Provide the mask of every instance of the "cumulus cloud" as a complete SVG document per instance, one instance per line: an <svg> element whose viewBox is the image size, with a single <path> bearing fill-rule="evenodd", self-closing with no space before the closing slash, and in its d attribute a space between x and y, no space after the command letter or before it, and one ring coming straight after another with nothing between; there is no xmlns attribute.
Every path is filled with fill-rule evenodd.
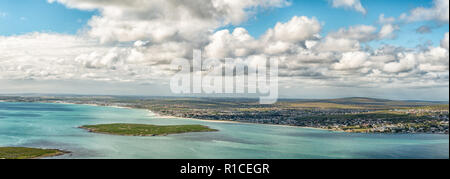
<svg viewBox="0 0 450 179"><path fill-rule="evenodd" d="M205 48L205 55L210 58L219 58L224 59L222 58L238 57L247 56L251 54L254 50L258 48L259 45L255 39L249 35L246 29L240 28L236 28L231 34L229 30L223 30L217 32L210 37L210 42Z"/></svg>
<svg viewBox="0 0 450 179"><path fill-rule="evenodd" d="M337 31L329 33L316 47L317 50L326 51L344 52L357 51L361 49L363 43L364 43L376 40L388 39L395 38L395 31L400 28L396 25L388 24L384 24L379 30L376 26L362 25L353 26L346 28L342 28Z"/></svg>
<svg viewBox="0 0 450 179"><path fill-rule="evenodd" d="M429 8L421 7L416 8L412 10L407 14L406 13L401 15L400 19L404 20L408 22L427 21L432 20L437 21L443 23L448 23L449 21L449 1L447 0L434 0L433 2L433 6Z"/></svg>
<svg viewBox="0 0 450 179"><path fill-rule="evenodd" d="M363 52L347 52L342 55L342 57L338 63L334 64L334 68L338 70L349 70L358 69L362 67L366 64L369 57L369 56L367 53Z"/></svg>
<svg viewBox="0 0 450 179"><path fill-rule="evenodd" d="M341 38L335 38L328 36L324 39L316 46L315 47L316 50L321 51L341 52L357 51L360 50L361 46L360 42L357 40Z"/></svg>
<svg viewBox="0 0 450 179"><path fill-rule="evenodd" d="M384 14L380 14L378 21L378 23L383 24L392 24L396 22L396 19L393 17L385 17L385 16Z"/></svg>
<svg viewBox="0 0 450 179"><path fill-rule="evenodd" d="M438 76L440 77L444 76L448 81L449 59L449 52L447 49L440 47L429 47L427 50L419 52L413 52L403 51L397 54L397 58L393 61L385 64L383 70L389 73L396 73L415 72L419 75Z"/></svg>
<svg viewBox="0 0 450 179"><path fill-rule="evenodd" d="M444 37L441 41L441 47L446 48L448 51L449 47L449 33L447 32L444 36Z"/></svg>
<svg viewBox="0 0 450 179"><path fill-rule="evenodd" d="M390 39L395 38L395 36L394 32L400 28L396 25L388 24L384 24L386 25L383 25L379 33L378 37L381 39Z"/></svg>
<svg viewBox="0 0 450 179"><path fill-rule="evenodd" d="M349 39L356 40L362 42L364 42L371 41L377 38L377 36L375 32L377 31L377 28L373 26L364 25L360 25L358 26L354 26L347 28L349 29L343 28L342 28L336 32L331 32L328 36L335 38Z"/></svg>
<svg viewBox="0 0 450 179"><path fill-rule="evenodd" d="M392 62L385 64L383 70L390 73L395 73L406 72L412 70L413 70L416 65L416 56L415 56L412 54L407 54L403 56L396 62Z"/></svg>
<svg viewBox="0 0 450 179"><path fill-rule="evenodd" d="M0 37L0 64L0 79L13 80L33 79L34 80L89 80L112 81L124 82L125 81L150 81L167 76L169 72L166 70L172 59L185 57L189 51L182 49L193 49L182 43L169 43L152 46L143 46L138 43L134 46L128 47L120 47L100 45L97 41L87 38L69 35L37 33L17 36Z"/></svg>
<svg viewBox="0 0 450 179"><path fill-rule="evenodd" d="M373 26L361 25L353 26L346 28L342 28L335 32L331 32L323 39L321 41L315 48L316 50L323 51L343 52L358 51L361 47L361 43L368 42L377 39L378 35L377 34L377 28Z"/></svg>
<svg viewBox="0 0 450 179"><path fill-rule="evenodd" d="M209 38L210 40L209 44L205 47L205 53L207 57L215 58L236 57L243 57L258 53L262 53L272 55L287 53L288 51L292 51L299 47L306 48L308 40L316 40L321 29L321 25L316 18L300 17L294 16L291 20L285 23L277 23L274 28L269 29L260 39L256 39L248 34L247 30L240 28L236 28L231 34L229 30L222 30L215 33Z"/></svg>
<svg viewBox="0 0 450 179"><path fill-rule="evenodd" d="M236 56L245 58L247 54L254 57L263 55L280 58L280 76L292 84L292 80L303 79L297 83L302 85L345 86L375 87L381 85L393 85L415 87L422 87L445 84L448 79L448 56L448 50L442 47L430 47L421 51L386 45L374 50L362 48L362 43L388 38L392 38L397 27L391 24L385 24L380 28L362 25L345 28L330 33L324 38L311 34L310 38L302 38L297 41L286 41L282 38L266 38L270 32L266 33L259 39L250 36L245 29L237 28L232 32L225 30L215 33L205 51L210 56ZM247 53L236 53L235 49L239 49L239 52Z"/></svg>
<svg viewBox="0 0 450 179"><path fill-rule="evenodd" d="M289 5L289 2L285 0L242 0L238 1L218 0L205 1L191 0L182 1L172 0L154 0L150 1L134 0L110 0L106 1L90 0L47 0L51 3L58 2L73 8L92 10L96 9L100 11L100 15L93 18L89 21L90 28L88 32L90 36L99 38L103 42L124 42L140 40L148 40L154 43L161 43L170 40L203 41L206 37L202 34L207 34L217 28L229 24L238 24L246 20L252 12L260 8L280 7Z"/></svg>
<svg viewBox="0 0 450 179"><path fill-rule="evenodd" d="M360 1L361 0L332 0L332 6L336 8L343 8L352 9L361 13L365 15L366 13L367 15L367 11L363 6Z"/></svg>
<svg viewBox="0 0 450 179"><path fill-rule="evenodd" d="M296 43L296 42L308 40L313 39L315 35L317 35L321 30L321 25L319 21L315 18L309 18L304 16L300 17L294 16L289 22L285 23L277 23L274 28L267 31L264 38L274 41L279 41Z"/></svg>
<svg viewBox="0 0 450 179"><path fill-rule="evenodd" d="M328 38L329 37L336 39L345 39L354 40L360 42L367 42L375 40L390 38L395 37L394 32L400 28L396 25L390 24L384 24L379 31L375 26L371 26L365 25L352 26L348 28L343 28L339 29L337 32L332 32L328 34Z"/></svg>
<svg viewBox="0 0 450 179"><path fill-rule="evenodd" d="M73 61L74 58L81 53L85 53L90 51L96 47L96 42L90 40L68 35L35 33L19 36L0 37L0 61L2 65L0 67L0 78L7 79L19 79L40 78L44 79L51 78L71 78L77 70L76 66Z"/></svg>

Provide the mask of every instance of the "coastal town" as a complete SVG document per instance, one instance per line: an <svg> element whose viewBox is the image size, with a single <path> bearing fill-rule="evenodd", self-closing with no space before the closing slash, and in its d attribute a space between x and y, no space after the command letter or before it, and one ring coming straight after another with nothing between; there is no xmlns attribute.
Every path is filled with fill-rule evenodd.
<svg viewBox="0 0 450 179"><path fill-rule="evenodd" d="M284 125L306 127L318 128L337 131L365 133L429 133L448 134L448 110L436 111L427 111L427 115L422 115L418 116L413 113L400 113L392 111L383 111L351 110L340 109L334 110L285 110L281 109L268 111L229 111L213 112L209 110L198 109L187 112L180 112L175 110L167 109L157 112L163 115L174 116L182 118L188 118L208 120L222 120L248 123L267 124Z"/></svg>
<svg viewBox="0 0 450 179"><path fill-rule="evenodd" d="M273 105L261 105L253 99L231 99L209 98L167 98L98 96L42 97L27 97L5 96L0 97L0 101L9 102L31 102L60 103L81 104L101 106L111 106L132 108L149 110L162 116L167 116L205 120L231 121L235 122L310 127L336 131L360 133L415 133L448 134L449 118L449 104L438 104L427 102L418 102L396 101L362 98L352 98L329 100L283 100Z"/></svg>

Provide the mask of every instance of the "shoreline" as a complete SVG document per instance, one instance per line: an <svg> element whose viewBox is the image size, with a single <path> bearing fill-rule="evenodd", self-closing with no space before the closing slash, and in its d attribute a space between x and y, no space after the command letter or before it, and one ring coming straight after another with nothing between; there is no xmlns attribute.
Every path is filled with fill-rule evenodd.
<svg viewBox="0 0 450 179"><path fill-rule="evenodd" d="M211 127L201 125L197 125L205 129L194 131L188 131L170 132L166 132L158 134L157 133L145 134L126 134L110 132L102 131L98 129L95 129L95 127L83 126L77 127L79 128L87 131L91 133L94 133L108 135L123 136L142 137L160 137L172 135L190 133L210 132L216 132L220 130L209 128ZM153 125L151 126L160 127L171 127L173 126L159 126ZM181 125L180 125L176 126L173 127L182 127ZM147 126L149 125L145 124L143 125ZM129 125L127 124L122 124L125 125Z"/></svg>
<svg viewBox="0 0 450 179"><path fill-rule="evenodd" d="M345 131L328 130L328 129L309 127L295 126L289 125L285 125L269 124L255 123L236 121L217 120L198 119L194 118L185 118L172 116L162 115L156 113L150 110L147 110L151 113L154 114L155 117L166 119L177 119L188 120L204 122L216 123L233 124L246 124L263 125L267 126L284 127L300 128L305 129L310 129L326 131L335 132L343 132Z"/></svg>
<svg viewBox="0 0 450 179"><path fill-rule="evenodd" d="M148 109L144 109L138 108L129 107L113 105L106 105L90 104L76 103L72 103L60 101L61 102L49 102L47 103L54 104L58 104L79 105L83 105L99 107L107 107L123 109L144 110L156 117L166 119L178 119L189 120L205 122L218 123L239 124L248 124L265 125L270 126L287 127L300 128L309 129L322 130L334 132L345 132L343 131L339 131L320 128L308 127L296 126L286 125L266 124L256 123L244 122L236 121L216 120L197 119L195 118L185 118L173 116L162 115L152 111Z"/></svg>
<svg viewBox="0 0 450 179"><path fill-rule="evenodd" d="M65 155L73 153L69 151L60 150L58 149L54 149L57 150L59 153L52 154L40 156L39 157L31 158L32 159L48 159L54 157L64 156Z"/></svg>
<svg viewBox="0 0 450 179"><path fill-rule="evenodd" d="M239 124L247 124L262 125L278 127L288 127L295 128L308 129L326 131L337 133L359 134L405 134L409 135L420 134L441 135L447 135L449 134L431 133L392 133L372 132L355 132L339 130L320 128L313 127L295 126L290 125L274 124L268 124L256 123L244 122L236 121L216 120L199 119L193 118L186 118L171 116L163 115L159 114L147 109L142 110L146 110L150 113L154 115L153 116L165 119L177 119L188 120L204 122L218 123ZM132 109L138 109L136 108L129 108Z"/></svg>
<svg viewBox="0 0 450 179"><path fill-rule="evenodd" d="M122 109L138 109L136 108L129 107L114 105L106 105L90 104L76 103L60 102L54 102L50 104L61 104L76 105L84 105L88 106L101 107L108 107Z"/></svg>
<svg viewBox="0 0 450 179"><path fill-rule="evenodd" d="M73 153L72 152L60 149L48 149L44 148L24 147L0 147L0 149L6 149L6 151L3 151L6 156L5 157L7 158L0 158L0 160L2 159L50 159L54 157L63 156L69 154ZM38 151L45 152L45 153L40 155L28 152L28 154L23 154L24 152L20 150L27 150L35 152L40 152ZM18 153L15 151L17 150L21 151ZM9 158L8 157L8 155L12 155ZM15 150L12 152L11 154L11 150Z"/></svg>
<svg viewBox="0 0 450 179"><path fill-rule="evenodd" d="M148 109L136 108L126 106L112 105L106 105L90 104L76 103L72 103L61 101L56 101L54 102L45 102L43 103L58 104L83 105L99 107L107 107L123 109L141 110L145 110L146 111L153 116L165 119L179 119L197 121L205 122L218 123L239 124L248 124L263 125L281 127L289 127L296 128L309 129L325 131L340 133L361 134L408 134L412 135L417 134L447 135L449 134L441 133L394 133L372 132L356 132L339 130L322 128L311 127L297 126L278 124L267 124L259 123L243 122L239 121L217 120L198 119L194 118L187 118L172 116L162 115L152 111Z"/></svg>

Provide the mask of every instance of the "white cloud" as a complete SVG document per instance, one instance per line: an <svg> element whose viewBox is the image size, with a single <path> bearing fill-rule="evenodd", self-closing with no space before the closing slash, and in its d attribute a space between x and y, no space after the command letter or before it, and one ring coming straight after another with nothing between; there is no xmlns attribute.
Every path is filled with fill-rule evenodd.
<svg viewBox="0 0 450 179"><path fill-rule="evenodd" d="M427 64L421 64L420 63L419 68L421 71L434 72L440 72L447 71L449 70L448 66L437 65Z"/></svg>
<svg viewBox="0 0 450 179"><path fill-rule="evenodd" d="M258 53L264 53L272 55L285 53L290 50L295 50L299 44L305 46L307 40L316 39L321 29L321 26L319 22L316 18L300 17L295 16L289 21L285 23L277 23L274 28L268 30L260 39L256 39L250 36L246 30L242 28L237 28L231 33L227 30L218 31L209 38L210 40L209 44L205 47L205 53L207 57L215 58L236 57L243 57Z"/></svg>
<svg viewBox="0 0 450 179"><path fill-rule="evenodd" d="M395 37L394 32L399 28L392 24L385 24L379 29L373 26L359 25L341 29L330 33L324 38L314 34L309 38L302 38L292 41L286 41L282 38L274 38L273 32L268 32L259 39L252 38L245 29L238 28L231 32L227 30L219 31L212 36L211 41L206 50L207 56L220 56L239 57L268 55L280 58L280 77L290 83L298 79L302 79L298 84L313 86L344 86L375 87L380 85L418 87L423 87L446 84L448 77L448 72L442 70L448 69L448 50L440 47L431 47L425 51L419 51L392 46L383 46L376 50L363 49L361 44L375 40ZM302 25L293 25L293 29L300 29ZM236 49L245 53L236 54Z"/></svg>
<svg viewBox="0 0 450 179"><path fill-rule="evenodd" d="M377 28L373 26L363 25L359 25L357 26L353 26L346 29L347 28L342 28L340 29L336 32L330 32L328 36L335 38L356 40L362 42L372 41L373 40L377 38L377 36L375 32L377 31Z"/></svg>
<svg viewBox="0 0 450 179"><path fill-rule="evenodd" d="M295 43L307 40L314 39L317 34L321 31L321 25L319 21L315 18L310 18L303 16L299 17L295 16L288 22L284 23L277 23L274 28L267 31L263 38L274 41L279 41Z"/></svg>
<svg viewBox="0 0 450 179"><path fill-rule="evenodd" d="M210 42L205 48L205 56L212 58L226 58L247 56L251 54L259 45L254 38L250 36L246 30L242 28L237 28L230 34L229 30L225 30L219 31L214 34L210 37Z"/></svg>
<svg viewBox="0 0 450 179"><path fill-rule="evenodd" d="M361 13L365 15L366 13L367 15L367 11L363 6L360 1L361 0L332 0L332 6L336 8L345 8L352 9Z"/></svg>
<svg viewBox="0 0 450 179"><path fill-rule="evenodd" d="M397 62L393 62L385 64L384 69L384 71L391 73L395 73L406 72L414 69L417 63L416 60L416 56L415 58L414 54L407 54L403 57L401 57L401 59Z"/></svg>
<svg viewBox="0 0 450 179"><path fill-rule="evenodd" d="M449 1L447 0L434 0L433 3L433 7L429 8L421 7L416 8L410 11L409 14L402 14L400 18L400 19L404 20L408 22L425 21L433 20L436 21L444 23L449 23Z"/></svg>
<svg viewBox="0 0 450 179"><path fill-rule="evenodd" d="M441 47L446 48L448 51L449 49L449 33L447 32L444 36L444 37L441 41Z"/></svg>
<svg viewBox="0 0 450 179"><path fill-rule="evenodd" d="M380 40L390 38L395 38L395 31L399 29L397 25L384 24L379 31L375 26L361 25L353 26L346 28L342 28L337 31L329 33L315 48L318 50L323 51L346 52L357 51L361 49L361 44L376 40Z"/></svg>
<svg viewBox="0 0 450 179"><path fill-rule="evenodd" d="M384 71L391 73L397 73L408 72L418 70L427 74L432 75L438 72L448 76L449 62L449 50L439 47L430 47L426 51L420 52L402 52L398 54L397 60L391 62L384 65ZM419 73L418 75L424 75ZM420 76L416 77L420 79Z"/></svg>
<svg viewBox="0 0 450 179"><path fill-rule="evenodd" d="M395 36L394 32L400 28L396 25L388 24L384 24L386 25L383 25L379 33L379 37L380 39L384 39L395 38Z"/></svg>
<svg viewBox="0 0 450 179"><path fill-rule="evenodd" d="M74 58L81 53L86 53L97 47L96 42L90 40L68 35L52 34L46 34L34 33L32 34L22 35L20 36L0 37L0 61L2 65L0 67L0 78L5 79L25 79L36 78L40 79L63 78L71 78L77 70L76 64L74 64L73 59Z"/></svg>
<svg viewBox="0 0 450 179"><path fill-rule="evenodd" d="M291 49L296 48L296 46L290 43L283 42L279 41L276 42L267 44L267 45L264 50L265 53L268 54L273 55L278 54L282 54L286 52Z"/></svg>
<svg viewBox="0 0 450 179"><path fill-rule="evenodd" d="M36 33L17 36L0 37L0 64L0 79L5 79L12 80L17 79L52 80L60 79L69 80L89 80L112 81L125 82L123 81L146 82L167 77L169 71L167 71L168 65L172 59L186 57L191 49L194 49L185 43L167 43L159 45L147 46L137 43L136 46L128 47L112 47L98 44L96 40L69 35Z"/></svg>
<svg viewBox="0 0 450 179"><path fill-rule="evenodd" d="M430 47L427 51L420 53L416 54L418 60L422 63L430 63L436 65L444 65L448 66L449 61L448 56L449 58L449 51L446 49L439 47Z"/></svg>
<svg viewBox="0 0 450 179"><path fill-rule="evenodd" d="M366 64L368 59L369 59L369 55L365 52L348 52L343 54L341 59L339 62L339 63L334 64L334 68L338 70L352 70L361 68Z"/></svg>
<svg viewBox="0 0 450 179"><path fill-rule="evenodd" d="M203 42L207 37L203 34L207 34L217 28L229 24L238 24L246 20L253 11L259 8L282 7L290 4L285 0L243 0L237 1L219 0L203 1L191 0L187 1L167 0L154 0L150 1L134 0L110 0L106 1L90 0L48 0L50 3L57 2L67 5L69 7L81 9L99 9L100 15L93 18L89 21L90 28L88 32L90 36L99 38L103 42L126 42L146 39L154 43L161 43L170 40L184 40L192 42L195 41Z"/></svg>
<svg viewBox="0 0 450 179"><path fill-rule="evenodd" d="M379 18L378 23L383 24L392 24L397 20L393 17L385 17L385 16L384 14L380 14Z"/></svg>
<svg viewBox="0 0 450 179"><path fill-rule="evenodd" d="M356 51L360 50L361 46L361 45L358 40L349 39L341 38L335 38L327 36L319 45L318 45L314 48L317 49L319 51L324 51L343 52Z"/></svg>

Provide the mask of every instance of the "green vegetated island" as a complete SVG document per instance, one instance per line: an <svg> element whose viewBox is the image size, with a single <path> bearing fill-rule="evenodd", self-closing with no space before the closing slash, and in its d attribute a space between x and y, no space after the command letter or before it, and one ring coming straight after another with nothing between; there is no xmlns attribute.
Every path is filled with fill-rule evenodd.
<svg viewBox="0 0 450 179"><path fill-rule="evenodd" d="M80 128L88 130L90 132L97 133L114 135L131 136L164 136L172 134L176 134L196 132L214 132L219 130L212 129L206 126L198 125L181 125L163 126L140 124L101 124L99 125L91 125L81 126Z"/></svg>
<svg viewBox="0 0 450 179"><path fill-rule="evenodd" d="M163 116L168 116L206 120L214 120L250 123L294 126L318 128L337 131L364 133L415 133L448 134L449 128L449 106L448 101L437 102L429 101L404 101L356 97L352 98L330 99L279 99L277 103L269 105L260 105L258 99L242 98L195 98L120 96L52 96L0 96L0 101L11 102L69 103L76 104L86 104L102 106L117 106L149 110Z"/></svg>
<svg viewBox="0 0 450 179"><path fill-rule="evenodd" d="M89 125L79 127L85 129L91 132L96 133L107 134L111 135L132 136L164 136L172 134L176 134L196 132L214 132L219 130L208 128L210 127L199 125L184 125L162 126L153 125L137 124L101 124L99 125ZM37 159L42 158L53 157L63 155L69 153L69 152L59 150L55 149L40 149L36 148L14 147L0 147L0 159Z"/></svg>
<svg viewBox="0 0 450 179"><path fill-rule="evenodd" d="M53 149L39 149L35 148L15 147L0 147L0 159L35 159L40 158L53 157L63 155L68 153L69 152Z"/></svg>

